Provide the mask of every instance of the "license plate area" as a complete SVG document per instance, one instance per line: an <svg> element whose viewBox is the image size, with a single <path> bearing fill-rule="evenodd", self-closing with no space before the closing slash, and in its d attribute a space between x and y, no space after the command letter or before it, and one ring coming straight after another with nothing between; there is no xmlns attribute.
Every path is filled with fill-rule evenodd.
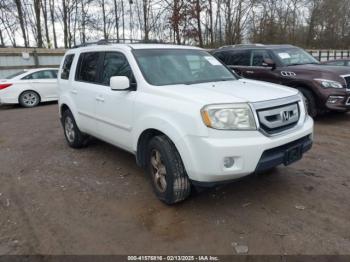
<svg viewBox="0 0 350 262"><path fill-rule="evenodd" d="M287 150L286 150L284 158L284 165L287 166L292 164L295 162L299 161L302 157L302 151L303 147L302 145L299 145L292 147Z"/></svg>

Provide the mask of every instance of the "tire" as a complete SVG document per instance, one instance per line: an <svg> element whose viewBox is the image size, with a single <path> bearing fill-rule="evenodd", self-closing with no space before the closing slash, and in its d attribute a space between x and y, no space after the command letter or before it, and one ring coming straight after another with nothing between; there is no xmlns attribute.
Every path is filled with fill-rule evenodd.
<svg viewBox="0 0 350 262"><path fill-rule="evenodd" d="M152 138L148 145L147 152L147 170L151 179L152 185L155 193L160 200L169 205L184 201L190 194L192 188L180 156L174 144L165 136L157 136Z"/></svg>
<svg viewBox="0 0 350 262"><path fill-rule="evenodd" d="M317 105L314 94L310 91L304 88L298 88L298 89L304 96L306 100L306 104L308 112L309 115L314 118L315 117L319 114Z"/></svg>
<svg viewBox="0 0 350 262"><path fill-rule="evenodd" d="M40 102L40 98L39 94L34 91L24 91L19 97L19 104L23 107L28 108L32 108L37 106Z"/></svg>
<svg viewBox="0 0 350 262"><path fill-rule="evenodd" d="M70 110L67 110L63 112L62 117L62 123L65 137L67 142L70 147L77 149L87 146L89 137L81 132L78 127L74 118Z"/></svg>

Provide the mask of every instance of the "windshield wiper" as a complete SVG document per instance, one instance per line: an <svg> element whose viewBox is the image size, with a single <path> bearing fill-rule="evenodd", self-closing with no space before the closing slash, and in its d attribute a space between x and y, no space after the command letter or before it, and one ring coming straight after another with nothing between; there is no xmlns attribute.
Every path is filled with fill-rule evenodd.
<svg viewBox="0 0 350 262"><path fill-rule="evenodd" d="M194 81L185 83L185 85L190 85L204 83L220 82L228 81L232 81L237 79L229 78L225 78L221 79L208 80Z"/></svg>

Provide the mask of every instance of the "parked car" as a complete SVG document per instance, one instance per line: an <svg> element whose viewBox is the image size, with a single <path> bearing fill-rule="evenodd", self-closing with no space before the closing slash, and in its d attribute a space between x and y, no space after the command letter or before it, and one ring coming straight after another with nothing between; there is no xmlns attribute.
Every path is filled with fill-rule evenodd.
<svg viewBox="0 0 350 262"><path fill-rule="evenodd" d="M151 44L100 44L76 48L67 52L63 60L59 73L59 110L65 136L68 144L75 149L86 146L90 135L135 154L138 165L146 169L151 179L154 190L159 199L168 204L172 204L186 199L190 195L191 185L209 186L243 177L255 172L261 172L281 164L288 165L301 159L304 153L312 147L313 121L307 114L302 95L295 89L247 79L239 79L219 61L204 50L193 47Z"/></svg>
<svg viewBox="0 0 350 262"><path fill-rule="evenodd" d="M22 71L4 78L5 79L0 79L0 104L19 104L24 107L29 108L37 106L41 102L58 101L57 82L57 77L58 69L52 68L42 68L40 69L34 69Z"/></svg>
<svg viewBox="0 0 350 262"><path fill-rule="evenodd" d="M289 86L299 90L306 98L309 114L314 117L318 114L329 110L342 112L346 112L350 110L350 68L346 67L338 67L321 65L317 60L305 51L294 46L288 45L257 45L249 45L227 46L214 51L213 54L242 77L252 79L270 82Z"/></svg>
<svg viewBox="0 0 350 262"><path fill-rule="evenodd" d="M320 63L324 65L337 66L346 66L350 67L350 58L348 59L340 59L327 61Z"/></svg>

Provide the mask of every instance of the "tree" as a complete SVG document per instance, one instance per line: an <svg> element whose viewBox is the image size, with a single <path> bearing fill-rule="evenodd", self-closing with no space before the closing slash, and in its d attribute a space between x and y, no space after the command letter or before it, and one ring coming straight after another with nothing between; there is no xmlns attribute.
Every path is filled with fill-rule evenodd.
<svg viewBox="0 0 350 262"><path fill-rule="evenodd" d="M44 47L43 46L42 34L41 21L41 0L34 0L34 8L36 23L36 28L37 36L36 34L37 46L40 48Z"/></svg>
<svg viewBox="0 0 350 262"><path fill-rule="evenodd" d="M18 18L21 30L24 43L24 46L27 47L28 45L28 39L27 39L25 27L24 22L24 17L22 8L22 4L21 0L16 0L13 2L15 2L17 10Z"/></svg>

